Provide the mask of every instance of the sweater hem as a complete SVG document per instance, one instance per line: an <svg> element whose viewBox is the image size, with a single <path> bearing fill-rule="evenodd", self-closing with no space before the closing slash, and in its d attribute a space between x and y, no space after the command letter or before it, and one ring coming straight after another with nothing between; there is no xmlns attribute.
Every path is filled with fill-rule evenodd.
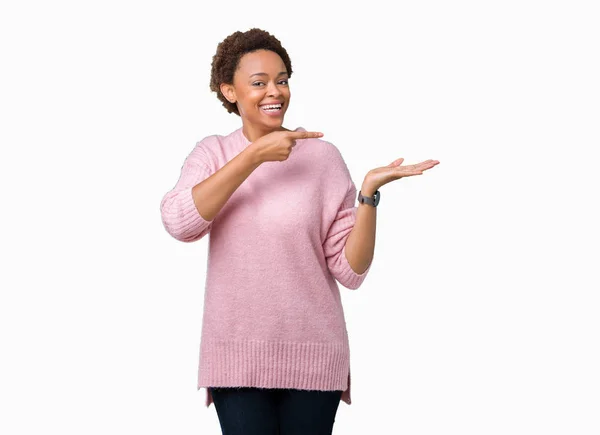
<svg viewBox="0 0 600 435"><path fill-rule="evenodd" d="M350 363L348 342L327 343L307 342L293 342L258 340L233 340L203 339L201 343L197 389L206 388L205 404L208 408L213 401L208 387L244 387L267 388L286 388L304 390L343 391L341 400L350 405Z"/></svg>

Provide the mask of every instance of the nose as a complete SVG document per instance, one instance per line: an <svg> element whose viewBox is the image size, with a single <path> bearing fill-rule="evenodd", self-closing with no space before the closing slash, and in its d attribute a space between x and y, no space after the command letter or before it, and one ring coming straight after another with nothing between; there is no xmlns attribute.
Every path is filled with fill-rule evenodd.
<svg viewBox="0 0 600 435"><path fill-rule="evenodd" d="M267 91L268 95L271 96L276 97L281 95L282 93L278 86L277 87L276 83L270 82L269 83Z"/></svg>

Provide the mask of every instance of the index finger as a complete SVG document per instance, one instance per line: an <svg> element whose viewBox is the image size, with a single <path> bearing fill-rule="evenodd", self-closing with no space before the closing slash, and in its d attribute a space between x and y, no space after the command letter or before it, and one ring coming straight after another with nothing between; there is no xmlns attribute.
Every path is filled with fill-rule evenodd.
<svg viewBox="0 0 600 435"><path fill-rule="evenodd" d="M320 132L298 131L290 131L289 133L288 131L288 136L294 139L316 138L324 136L322 135L324 134Z"/></svg>

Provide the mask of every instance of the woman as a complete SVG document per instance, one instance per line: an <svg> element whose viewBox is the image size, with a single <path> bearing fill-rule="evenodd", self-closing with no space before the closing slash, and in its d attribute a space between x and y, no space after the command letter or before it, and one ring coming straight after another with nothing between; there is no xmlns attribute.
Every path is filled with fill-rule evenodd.
<svg viewBox="0 0 600 435"><path fill-rule="evenodd" d="M291 60L278 39L263 30L253 29L246 32L235 32L219 44L212 64L211 87L228 112L240 116L243 126L226 136L211 135L198 142L183 164L177 185L161 200L162 222L171 236L185 242L193 242L210 233L197 389L206 388L206 407L214 402L223 434L331 434L340 399L350 404L350 367L348 338L337 280L348 289L358 289L370 269L374 253L376 210L381 186L393 180L422 173L440 162L429 160L416 165L401 166L402 158L387 166L371 170L364 178L356 208L357 190L339 150L332 144L320 139L323 133L307 131L300 127L290 130L282 126L290 101Z"/></svg>

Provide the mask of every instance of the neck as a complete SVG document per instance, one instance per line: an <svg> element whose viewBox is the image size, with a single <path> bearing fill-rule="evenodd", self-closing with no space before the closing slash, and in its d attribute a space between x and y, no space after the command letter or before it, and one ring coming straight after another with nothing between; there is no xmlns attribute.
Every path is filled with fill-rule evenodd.
<svg viewBox="0 0 600 435"><path fill-rule="evenodd" d="M244 120L243 122L243 126L242 130L244 135L250 142L254 142L261 137L274 131L290 131L282 126L270 129L263 127L265 126L260 126L254 125Z"/></svg>

